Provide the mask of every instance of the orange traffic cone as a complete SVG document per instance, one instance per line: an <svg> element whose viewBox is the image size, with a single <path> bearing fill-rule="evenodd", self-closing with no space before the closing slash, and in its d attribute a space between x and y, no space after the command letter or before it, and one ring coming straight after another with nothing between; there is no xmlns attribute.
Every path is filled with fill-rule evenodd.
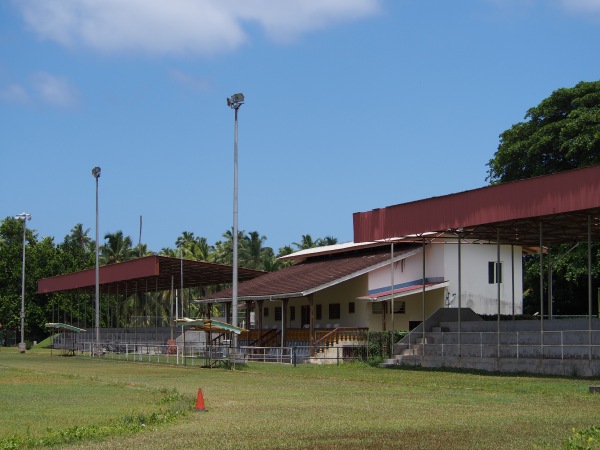
<svg viewBox="0 0 600 450"><path fill-rule="evenodd" d="M203 396L202 389L199 389L198 391L195 411L198 412L206 412Z"/></svg>

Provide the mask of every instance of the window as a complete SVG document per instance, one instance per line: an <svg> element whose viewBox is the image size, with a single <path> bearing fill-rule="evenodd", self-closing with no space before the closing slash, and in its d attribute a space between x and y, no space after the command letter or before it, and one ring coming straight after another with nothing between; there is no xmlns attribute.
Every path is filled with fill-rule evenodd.
<svg viewBox="0 0 600 450"><path fill-rule="evenodd" d="M315 313L316 317L314 318L317 320L321 320L322 318L322 305L318 304L317 303L315 310L316 308Z"/></svg>
<svg viewBox="0 0 600 450"><path fill-rule="evenodd" d="M264 307L263 311L263 315L264 317L268 317L269 315L269 309L268 307Z"/></svg>
<svg viewBox="0 0 600 450"><path fill-rule="evenodd" d="M394 313L404 314L405 312L405 302L403 301L394 301Z"/></svg>
<svg viewBox="0 0 600 450"><path fill-rule="evenodd" d="M353 302L349 302L348 305L348 313L352 314L355 313L355 303Z"/></svg>
<svg viewBox="0 0 600 450"><path fill-rule="evenodd" d="M329 304L329 319L340 319L340 306L339 302L334 304Z"/></svg>
<svg viewBox="0 0 600 450"><path fill-rule="evenodd" d="M386 311L387 313L387 304L383 302L374 302L372 303L371 304L372 310L372 314L382 314L383 309L383 305L385 305L386 307Z"/></svg>
<svg viewBox="0 0 600 450"><path fill-rule="evenodd" d="M274 319L277 321L281 321L282 319L282 308L280 307L275 307L274 310Z"/></svg>
<svg viewBox="0 0 600 450"><path fill-rule="evenodd" d="M502 283L502 262L490 261L488 264L488 284Z"/></svg>
<svg viewBox="0 0 600 450"><path fill-rule="evenodd" d="M390 302L373 302L371 304L372 310L372 314L382 314L384 307L386 313L389 313L391 310ZM394 313L405 314L405 301L394 301Z"/></svg>
<svg viewBox="0 0 600 450"><path fill-rule="evenodd" d="M295 306L291 306L290 309L290 321L294 321L296 319L295 316Z"/></svg>

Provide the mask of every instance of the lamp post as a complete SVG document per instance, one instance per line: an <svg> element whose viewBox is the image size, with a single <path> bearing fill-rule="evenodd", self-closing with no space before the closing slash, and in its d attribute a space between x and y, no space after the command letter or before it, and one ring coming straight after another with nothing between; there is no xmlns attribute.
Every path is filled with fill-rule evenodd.
<svg viewBox="0 0 600 450"><path fill-rule="evenodd" d="M92 170L92 174L95 179L96 185L96 226L95 249L95 333L96 347L98 347L100 342L99 325L99 285L99 224L98 201L98 183L101 172L101 167L94 167Z"/></svg>
<svg viewBox="0 0 600 450"><path fill-rule="evenodd" d="M244 102L244 95L238 92L227 99L227 105L235 111L234 132L234 187L233 210L233 269L232 292L232 325L238 327L238 319L237 312L238 300L237 296L238 292L238 110ZM234 347L237 347L237 341L235 333L234 336Z"/></svg>
<svg viewBox="0 0 600 450"><path fill-rule="evenodd" d="M20 323L20 342L18 347L20 353L25 353L26 347L24 338L25 320L25 263L26 241L26 221L31 219L31 214L23 212L23 213L16 215L14 219L23 220L23 233L22 256L22 285L21 300Z"/></svg>

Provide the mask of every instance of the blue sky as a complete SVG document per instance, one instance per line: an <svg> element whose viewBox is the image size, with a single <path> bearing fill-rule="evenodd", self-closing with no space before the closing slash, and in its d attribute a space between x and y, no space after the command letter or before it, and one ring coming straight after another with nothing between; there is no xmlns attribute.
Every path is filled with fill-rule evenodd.
<svg viewBox="0 0 600 450"><path fill-rule="evenodd" d="M0 3L0 218L28 211L39 237L53 236L58 244L78 222L95 235L95 184L90 169L100 165L100 235L121 230L137 244L140 215L143 219L142 241L154 252L172 246L182 231L191 231L214 244L233 224L233 111L226 106L226 97L241 91L247 98L239 113L239 230L260 231L274 250L300 240L303 234L352 241L352 213L486 186L487 163L499 145L499 134L524 118L525 112L557 89L599 79L600 0L173 0L166 2L155 0L8 0Z"/></svg>

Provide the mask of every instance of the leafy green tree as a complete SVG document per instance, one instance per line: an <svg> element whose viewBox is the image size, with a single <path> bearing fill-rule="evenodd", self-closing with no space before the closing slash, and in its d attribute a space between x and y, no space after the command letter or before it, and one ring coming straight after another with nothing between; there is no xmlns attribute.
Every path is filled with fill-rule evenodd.
<svg viewBox="0 0 600 450"><path fill-rule="evenodd" d="M316 243L318 247L319 246L325 246L334 245L338 242L337 238L335 238L331 236L325 236L327 237L317 239Z"/></svg>
<svg viewBox="0 0 600 450"><path fill-rule="evenodd" d="M500 135L500 144L494 156L488 163L488 179L492 185L583 167L600 163L600 81L582 82L571 88L562 88L555 91L537 106L528 110L525 116L526 121L515 124ZM547 273L549 263L553 274L553 314L587 314L587 303L580 300L587 297L587 243L572 249L572 243L549 247L549 257L544 258L544 269ZM535 255L524 258L524 306L526 314L538 312L540 295L539 270L539 258ZM592 250L593 264L592 272L594 289L600 285L600 243L594 241Z"/></svg>
<svg viewBox="0 0 600 450"><path fill-rule="evenodd" d="M488 163L488 180L493 184L508 182L600 163L600 81L581 82L572 88L562 88L555 91L537 106L528 110L525 116L526 121L517 123L500 135L500 144L494 156Z"/></svg>
<svg viewBox="0 0 600 450"><path fill-rule="evenodd" d="M47 296L37 295L37 283L38 279L55 275L60 265L52 239L48 238L38 241L36 231L28 227L25 234L26 238L25 292L25 336L28 341L36 340L45 335L44 324L47 320ZM20 330L20 321L22 278L23 222L8 216L0 225L0 235L4 243L0 248L0 318L4 328L16 331Z"/></svg>
<svg viewBox="0 0 600 450"><path fill-rule="evenodd" d="M195 237L193 232L184 231L180 237L176 240L176 245L183 254L183 258L199 261L210 261L213 255L214 248L208 244L207 239L203 237ZM181 254L176 255L181 257Z"/></svg>
<svg viewBox="0 0 600 450"><path fill-rule="evenodd" d="M118 231L115 233L108 233L103 238L109 242L101 246L100 253L100 260L103 265L118 263L132 259L136 257L136 252L134 248L132 248L132 239L128 236L124 236L122 231Z"/></svg>
<svg viewBox="0 0 600 450"><path fill-rule="evenodd" d="M61 274L73 272L93 267L95 259L95 242L87 235L91 229L83 230L82 224L78 224L71 230L71 234L65 236L63 243L59 244L57 249L61 256L62 263L57 274Z"/></svg>
<svg viewBox="0 0 600 450"><path fill-rule="evenodd" d="M310 234L305 234L307 235L302 235L301 240L299 243L295 242L291 243L298 249L296 250L303 250L313 248L317 246L318 246L317 242L313 240L313 239Z"/></svg>
<svg viewBox="0 0 600 450"><path fill-rule="evenodd" d="M263 235L260 235L257 231L253 231L244 236L241 247L240 258L241 262L240 265L247 268L262 270L265 263L271 264L270 258L269 256L274 254L270 247L264 247L263 245L267 238Z"/></svg>

